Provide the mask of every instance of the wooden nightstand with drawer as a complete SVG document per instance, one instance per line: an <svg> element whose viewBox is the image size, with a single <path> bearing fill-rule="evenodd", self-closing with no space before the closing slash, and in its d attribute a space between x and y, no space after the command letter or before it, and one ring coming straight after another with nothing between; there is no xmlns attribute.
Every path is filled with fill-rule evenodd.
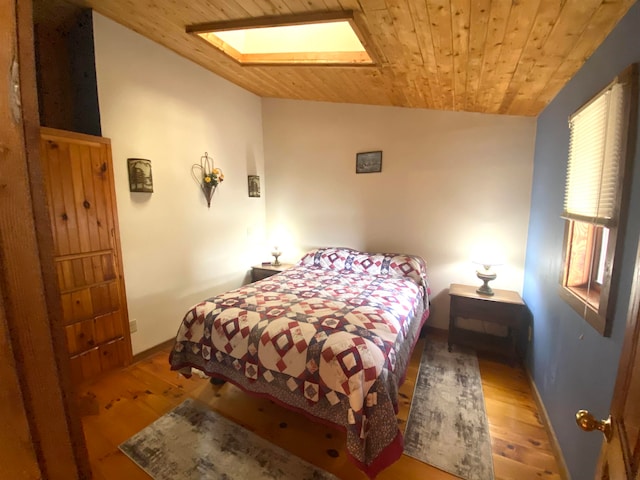
<svg viewBox="0 0 640 480"><path fill-rule="evenodd" d="M527 308L523 300L516 291L493 289L495 295L491 296L479 294L474 286L451 284L449 292L450 298L450 317L448 337L449 351L452 345L457 344L507 356L513 364L524 355L528 333L529 316ZM462 328L459 324L460 319L472 319L487 323L493 326L503 327L504 334L502 335Z"/></svg>
<svg viewBox="0 0 640 480"><path fill-rule="evenodd" d="M282 263L279 265L272 265L274 264L252 266L252 273L251 271L252 282L254 282L267 278L283 271L293 266L293 264L288 264Z"/></svg>

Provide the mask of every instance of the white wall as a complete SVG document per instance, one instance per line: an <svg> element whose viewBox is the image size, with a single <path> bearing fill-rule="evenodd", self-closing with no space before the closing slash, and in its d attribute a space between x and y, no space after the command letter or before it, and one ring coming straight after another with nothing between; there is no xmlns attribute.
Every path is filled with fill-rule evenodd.
<svg viewBox="0 0 640 480"><path fill-rule="evenodd" d="M376 251L398 251L419 254L427 261L433 297L431 324L444 329L448 324L448 287L450 283L479 284L470 256L475 246L491 237L503 252L506 263L497 269L498 277L491 286L521 291L529 215L536 119L522 117L273 99L263 99L263 118L267 184L267 237L280 237L284 260L295 260L306 250L319 246L336 245ZM382 173L355 174L356 152L383 150Z"/></svg>
<svg viewBox="0 0 640 480"><path fill-rule="evenodd" d="M98 89L103 135L111 139L129 316L138 322L138 331L132 335L134 354L149 348L174 336L184 313L192 305L212 295L242 285L249 267L264 258L258 248L264 230L265 212L264 198L248 198L247 174L257 174L264 178L263 142L260 98L228 82L185 59L94 12L94 27ZM207 209L204 197L191 177L191 167L207 151L227 177L213 196L211 208ZM127 160L130 156L152 160L154 194L130 193L128 187Z"/></svg>

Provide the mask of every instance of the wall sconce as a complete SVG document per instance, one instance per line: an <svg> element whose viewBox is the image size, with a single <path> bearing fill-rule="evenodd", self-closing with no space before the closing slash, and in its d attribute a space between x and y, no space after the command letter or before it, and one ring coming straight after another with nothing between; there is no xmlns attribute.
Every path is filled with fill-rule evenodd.
<svg viewBox="0 0 640 480"><path fill-rule="evenodd" d="M128 168L130 192L136 192L153 193L153 185L151 164L151 160L138 158L127 158Z"/></svg>
<svg viewBox="0 0 640 480"><path fill-rule="evenodd" d="M260 177L257 175L248 175L248 197L260 197Z"/></svg>
<svg viewBox="0 0 640 480"><path fill-rule="evenodd" d="M208 208L210 208L210 204L214 193L218 186L224 179L224 175L221 169L214 167L213 159L208 156L207 152L205 152L204 156L201 157L199 164L194 164L191 169L192 177L201 189L206 199Z"/></svg>

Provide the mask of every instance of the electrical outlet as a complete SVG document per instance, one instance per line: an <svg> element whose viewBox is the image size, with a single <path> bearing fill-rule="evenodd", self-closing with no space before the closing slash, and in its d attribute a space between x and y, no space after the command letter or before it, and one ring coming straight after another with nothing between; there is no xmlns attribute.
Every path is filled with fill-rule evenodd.
<svg viewBox="0 0 640 480"><path fill-rule="evenodd" d="M137 331L137 321L136 319L132 319L129 323L130 329L130 333L133 333Z"/></svg>

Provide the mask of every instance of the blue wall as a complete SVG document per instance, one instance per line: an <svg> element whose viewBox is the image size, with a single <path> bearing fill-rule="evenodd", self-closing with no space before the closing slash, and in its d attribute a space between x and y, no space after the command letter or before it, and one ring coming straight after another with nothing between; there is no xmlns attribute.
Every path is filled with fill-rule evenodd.
<svg viewBox="0 0 640 480"><path fill-rule="evenodd" d="M595 53L538 118L531 207L523 295L534 316L533 339L529 352L528 366L548 413L573 480L593 479L602 439L600 433L584 433L576 426L574 418L576 410L586 408L599 418L607 418L611 400L623 338L640 227L640 141L636 142L629 220L624 238L623 265L612 334L610 338L603 338L579 316L557 294L562 265L562 250L564 222L559 216L562 209L569 137L567 118L632 62L640 62L640 4L636 3Z"/></svg>

